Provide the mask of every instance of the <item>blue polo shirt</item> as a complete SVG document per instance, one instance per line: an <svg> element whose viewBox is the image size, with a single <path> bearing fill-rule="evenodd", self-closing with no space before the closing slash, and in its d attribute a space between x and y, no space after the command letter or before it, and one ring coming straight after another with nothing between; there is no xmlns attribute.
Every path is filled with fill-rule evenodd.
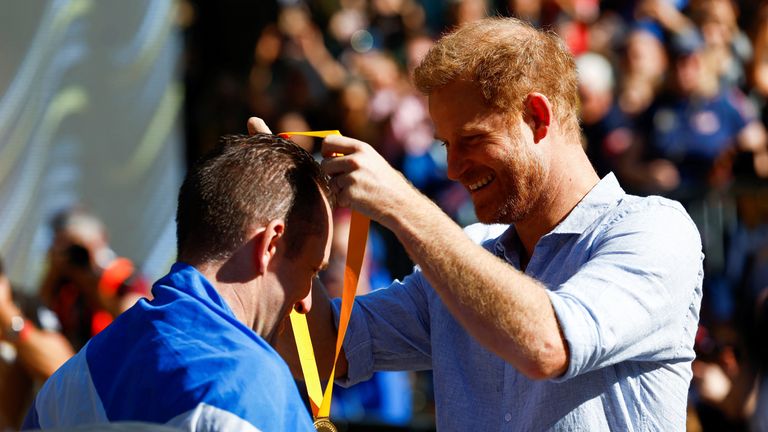
<svg viewBox="0 0 768 432"><path fill-rule="evenodd" d="M95 337L47 381L37 396L24 424L24 428L62 428L111 422L129 422L133 424L160 424L191 430L293 431L315 430L286 364L267 342L239 321L224 300L202 274L188 264L176 263L169 274L153 285L153 301L142 300L120 316L106 329Z"/></svg>

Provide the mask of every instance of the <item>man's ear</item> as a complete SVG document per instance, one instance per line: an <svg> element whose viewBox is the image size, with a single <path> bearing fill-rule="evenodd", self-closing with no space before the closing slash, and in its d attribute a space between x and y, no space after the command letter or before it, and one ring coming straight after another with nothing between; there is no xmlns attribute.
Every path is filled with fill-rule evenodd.
<svg viewBox="0 0 768 432"><path fill-rule="evenodd" d="M552 107L547 97L542 94L536 92L532 92L526 97L524 109L524 119L531 129L533 134L534 142L537 143L547 136L552 117Z"/></svg>
<svg viewBox="0 0 768 432"><path fill-rule="evenodd" d="M258 230L254 237L254 263L257 271L260 275L265 273L271 260L274 258L277 253L279 245L279 241L284 234L285 226L285 222L281 219L271 221L264 227Z"/></svg>

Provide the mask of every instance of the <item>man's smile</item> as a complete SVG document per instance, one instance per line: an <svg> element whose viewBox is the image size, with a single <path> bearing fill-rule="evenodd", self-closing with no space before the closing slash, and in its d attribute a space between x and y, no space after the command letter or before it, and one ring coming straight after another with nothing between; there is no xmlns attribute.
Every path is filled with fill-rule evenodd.
<svg viewBox="0 0 768 432"><path fill-rule="evenodd" d="M471 184L468 184L467 187L471 192L474 192L482 188L492 182L495 178L493 174L490 174L485 177Z"/></svg>

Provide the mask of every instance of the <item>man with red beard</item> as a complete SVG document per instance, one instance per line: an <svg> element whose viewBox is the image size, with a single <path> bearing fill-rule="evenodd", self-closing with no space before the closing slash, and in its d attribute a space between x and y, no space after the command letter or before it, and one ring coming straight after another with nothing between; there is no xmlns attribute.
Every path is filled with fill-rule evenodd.
<svg viewBox="0 0 768 432"><path fill-rule="evenodd" d="M438 430L685 430L687 396L701 298L702 258L699 232L679 203L658 197L642 198L625 194L612 173L600 180L582 149L579 137L577 80L574 60L557 37L514 19L492 18L466 25L439 40L415 71L416 86L427 95L437 137L447 145L448 177L463 184L471 195L480 222L463 230L415 189L365 142L333 135L323 142L323 154L344 154L322 162L340 204L362 212L394 232L418 266L411 276L356 300L336 380L345 384L367 379L376 370L433 370ZM333 341L333 317L338 319L339 302L329 303L316 294L310 324L319 339ZM250 131L268 130L258 118L249 120ZM332 342L314 344L331 349Z"/></svg>

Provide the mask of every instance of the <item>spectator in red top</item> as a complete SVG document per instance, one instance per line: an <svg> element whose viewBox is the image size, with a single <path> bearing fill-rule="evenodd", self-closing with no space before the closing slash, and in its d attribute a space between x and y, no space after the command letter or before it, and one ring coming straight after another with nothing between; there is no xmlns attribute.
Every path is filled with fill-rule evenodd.
<svg viewBox="0 0 768 432"><path fill-rule="evenodd" d="M40 292L41 297L60 318L63 332L77 351L91 338L108 325L118 315L134 304L139 298L149 296L149 283L138 272L131 261L117 256L109 246L105 228L98 218L77 207L57 214L52 221L54 237L48 253L49 265Z"/></svg>

